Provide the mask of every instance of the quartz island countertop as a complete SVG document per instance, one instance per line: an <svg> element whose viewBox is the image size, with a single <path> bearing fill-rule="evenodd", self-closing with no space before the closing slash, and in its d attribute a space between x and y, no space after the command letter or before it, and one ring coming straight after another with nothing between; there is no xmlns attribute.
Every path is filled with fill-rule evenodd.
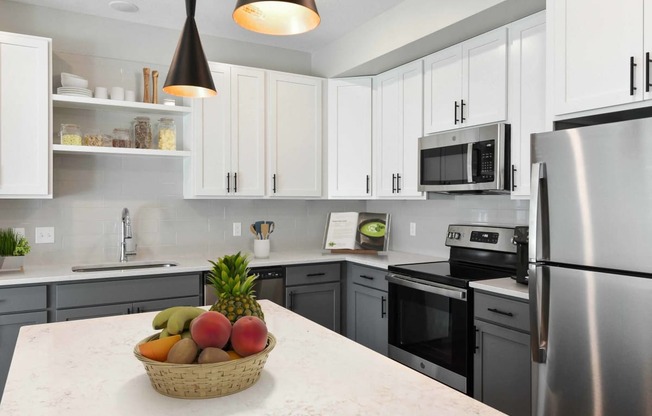
<svg viewBox="0 0 652 416"><path fill-rule="evenodd" d="M190 400L171 398L157 393L152 387L142 365L133 355L133 347L140 340L153 333L151 321L155 313L148 313L29 326L21 328L0 409L0 414L7 416L46 415L289 415L497 415L501 413L467 396L273 303L261 300L268 328L277 337L277 345L270 355L258 382L246 390L232 395L212 399Z"/></svg>

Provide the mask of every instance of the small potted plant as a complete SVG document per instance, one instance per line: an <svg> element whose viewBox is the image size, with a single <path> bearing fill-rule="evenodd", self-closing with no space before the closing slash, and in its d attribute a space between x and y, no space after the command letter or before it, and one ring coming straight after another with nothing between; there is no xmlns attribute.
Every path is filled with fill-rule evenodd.
<svg viewBox="0 0 652 416"><path fill-rule="evenodd" d="M10 228L8 229L0 229L0 271L8 271L21 270L23 266L24 256L29 253L30 249L27 239L23 236L17 234Z"/></svg>

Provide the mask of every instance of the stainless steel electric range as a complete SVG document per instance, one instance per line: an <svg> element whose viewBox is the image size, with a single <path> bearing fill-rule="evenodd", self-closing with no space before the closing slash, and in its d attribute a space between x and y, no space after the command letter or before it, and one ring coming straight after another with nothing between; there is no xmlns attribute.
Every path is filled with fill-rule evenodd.
<svg viewBox="0 0 652 416"><path fill-rule="evenodd" d="M454 388L472 396L473 354L474 350L473 307L473 294L468 282L513 276L517 267L517 248L513 240L515 228L472 225L450 225L446 237L446 245L451 247L449 261L390 266L387 278L389 284L388 321L389 329L389 356L394 359Z"/></svg>

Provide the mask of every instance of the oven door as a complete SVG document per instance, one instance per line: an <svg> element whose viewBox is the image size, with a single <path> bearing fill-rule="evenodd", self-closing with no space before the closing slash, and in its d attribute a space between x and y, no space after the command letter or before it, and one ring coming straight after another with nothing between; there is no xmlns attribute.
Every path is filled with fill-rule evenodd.
<svg viewBox="0 0 652 416"><path fill-rule="evenodd" d="M394 359L454 388L467 394L471 394L470 368L471 369L469 345L470 336L469 307L466 290L390 273L387 277L389 284L388 320L389 356Z"/></svg>

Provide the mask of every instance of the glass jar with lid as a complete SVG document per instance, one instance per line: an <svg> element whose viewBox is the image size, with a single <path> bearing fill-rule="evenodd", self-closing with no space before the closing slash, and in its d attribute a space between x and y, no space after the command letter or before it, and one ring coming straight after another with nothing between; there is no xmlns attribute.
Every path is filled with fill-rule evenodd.
<svg viewBox="0 0 652 416"><path fill-rule="evenodd" d="M98 128L94 128L86 131L83 137L82 144L85 146L103 146L103 136Z"/></svg>
<svg viewBox="0 0 652 416"><path fill-rule="evenodd" d="M81 130L78 125L74 124L61 124L60 131L60 143L64 145L82 145L82 137Z"/></svg>
<svg viewBox="0 0 652 416"><path fill-rule="evenodd" d="M152 149L152 132L151 125L149 117L136 117L133 122L133 135L135 144L135 148L142 149Z"/></svg>
<svg viewBox="0 0 652 416"><path fill-rule="evenodd" d="M171 118L160 118L158 125L158 148L162 150L176 150L176 128L174 120Z"/></svg>
<svg viewBox="0 0 652 416"><path fill-rule="evenodd" d="M130 129L116 128L113 131L112 147L117 148L129 148L131 147Z"/></svg>

